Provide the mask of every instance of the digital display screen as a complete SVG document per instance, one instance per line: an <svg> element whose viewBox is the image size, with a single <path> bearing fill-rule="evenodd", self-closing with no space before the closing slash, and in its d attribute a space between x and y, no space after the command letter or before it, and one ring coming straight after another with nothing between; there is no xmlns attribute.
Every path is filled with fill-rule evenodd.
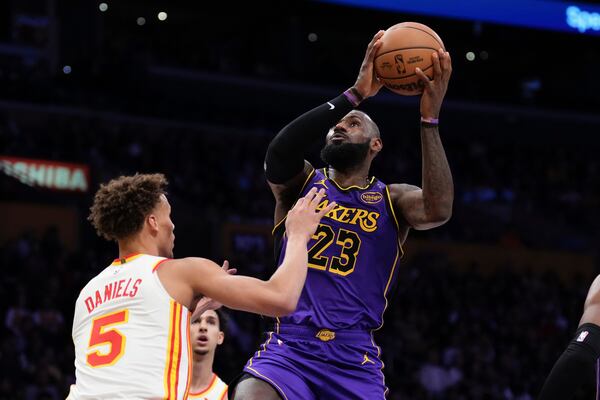
<svg viewBox="0 0 600 400"><path fill-rule="evenodd" d="M447 2L436 0L420 0L416 1L394 0L320 0L328 3L375 9L476 21L568 32L590 35L600 35L600 5L577 3L563 1L539 0L478 0L466 0Z"/></svg>

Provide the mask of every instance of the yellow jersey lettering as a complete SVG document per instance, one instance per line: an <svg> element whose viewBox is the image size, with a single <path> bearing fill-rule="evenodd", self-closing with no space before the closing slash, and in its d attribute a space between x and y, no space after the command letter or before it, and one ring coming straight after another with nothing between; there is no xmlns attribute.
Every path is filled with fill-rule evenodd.
<svg viewBox="0 0 600 400"><path fill-rule="evenodd" d="M338 212L342 211L342 208L338 207L336 207L327 214L327 218L328 217L337 221L339 220L338 213Z"/></svg>
<svg viewBox="0 0 600 400"><path fill-rule="evenodd" d="M316 211L319 211L326 207L329 203L329 201L328 199L324 199L316 208Z"/></svg>
<svg viewBox="0 0 600 400"><path fill-rule="evenodd" d="M358 209L357 212L354 217L350 222L350 224L355 225L365 217L368 215L368 211L362 209Z"/></svg>
<svg viewBox="0 0 600 400"><path fill-rule="evenodd" d="M350 208L339 205L329 212L326 217L344 224L359 225L362 230L369 233L377 230L377 223L380 213L373 211L363 210L365 209ZM319 211L326 207L329 203L329 199L324 199L317 207L317 211Z"/></svg>
<svg viewBox="0 0 600 400"><path fill-rule="evenodd" d="M375 212L370 212L367 216L366 220L365 218L360 220L360 225L362 229L366 232L372 232L376 230L377 228L377 219L379 218L380 214Z"/></svg>
<svg viewBox="0 0 600 400"><path fill-rule="evenodd" d="M336 220L343 223L349 223L352 217L352 214L350 213L350 209L346 208L343 208L339 219Z"/></svg>

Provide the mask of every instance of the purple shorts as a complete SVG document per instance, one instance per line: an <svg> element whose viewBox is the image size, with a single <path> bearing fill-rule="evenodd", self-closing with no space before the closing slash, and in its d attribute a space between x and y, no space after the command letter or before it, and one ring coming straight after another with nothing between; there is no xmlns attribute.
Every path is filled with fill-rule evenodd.
<svg viewBox="0 0 600 400"><path fill-rule="evenodd" d="M371 334L365 331L347 330L333 332L328 330L294 325L281 325L273 332L269 332L267 340L246 364L244 371L271 384L283 400L315 400L319 399L342 400L354 399L359 400L384 400L387 393L382 370L383 364L379 357L379 348L375 345Z"/></svg>

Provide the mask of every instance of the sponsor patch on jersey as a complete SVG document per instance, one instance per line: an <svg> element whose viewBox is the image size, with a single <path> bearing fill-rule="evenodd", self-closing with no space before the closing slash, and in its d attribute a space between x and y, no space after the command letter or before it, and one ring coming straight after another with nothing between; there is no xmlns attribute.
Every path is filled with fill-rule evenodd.
<svg viewBox="0 0 600 400"><path fill-rule="evenodd" d="M369 204L376 204L380 202L383 198L383 197L382 193L376 192L364 192L366 193L362 193L360 197L363 202Z"/></svg>

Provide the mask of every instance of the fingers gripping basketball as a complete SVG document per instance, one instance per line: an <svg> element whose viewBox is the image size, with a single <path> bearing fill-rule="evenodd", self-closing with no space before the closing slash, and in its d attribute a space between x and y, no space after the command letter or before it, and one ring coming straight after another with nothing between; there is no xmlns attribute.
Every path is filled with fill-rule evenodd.
<svg viewBox="0 0 600 400"><path fill-rule="evenodd" d="M403 95L417 95L422 93L424 85L415 71L418 66L431 80L434 75L434 66L432 62L432 53L437 52L440 48L445 49L443 42L437 33L425 25L414 22L404 22L390 27L381 38L382 43L377 52L374 59L375 72L381 83L393 92Z"/></svg>

